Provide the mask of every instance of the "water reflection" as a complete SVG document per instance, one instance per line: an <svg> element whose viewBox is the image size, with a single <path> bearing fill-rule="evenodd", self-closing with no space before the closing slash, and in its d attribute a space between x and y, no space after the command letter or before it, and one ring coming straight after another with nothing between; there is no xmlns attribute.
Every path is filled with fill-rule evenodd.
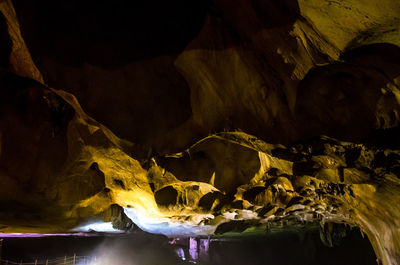
<svg viewBox="0 0 400 265"><path fill-rule="evenodd" d="M192 237L188 238L175 238L169 242L170 244L175 246L175 251L178 257L184 261L186 260L192 263L205 263L209 261L209 251L210 237L204 238L199 238Z"/></svg>
<svg viewBox="0 0 400 265"><path fill-rule="evenodd" d="M349 231L347 237L345 237L339 246L332 247L328 247L321 241L319 233L317 229L304 231L285 231L273 232L266 235L240 236L201 237L175 238L170 240L170 245L174 247L176 256L187 263L206 265L259 265L266 264L283 265L293 264L300 265L318 265L322 264L339 265L376 265L376 258L372 248L367 239L362 237L358 230Z"/></svg>
<svg viewBox="0 0 400 265"><path fill-rule="evenodd" d="M363 238L357 229L349 232L340 245L329 248L322 243L318 229L304 229L302 230L288 230L277 232L271 230L267 233L248 236L227 235L210 237L206 236L192 237L170 238L143 233L127 235L112 235L92 237L56 237L34 238L5 238L3 246L3 258L15 261L23 260L28 261L52 259L67 256L84 256L97 257L92 265L187 265L191 264L204 265L263 265L267 264L282 265L319 265L323 264L336 265L376 265L374 252L367 238Z"/></svg>

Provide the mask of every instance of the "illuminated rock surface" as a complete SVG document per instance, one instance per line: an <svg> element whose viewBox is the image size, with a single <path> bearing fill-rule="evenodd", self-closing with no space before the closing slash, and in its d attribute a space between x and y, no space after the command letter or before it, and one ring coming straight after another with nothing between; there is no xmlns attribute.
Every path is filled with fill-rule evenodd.
<svg viewBox="0 0 400 265"><path fill-rule="evenodd" d="M386 265L397 264L400 259L400 131L400 36L400 2L392 0L363 2L354 0L333 1L257 1L241 0L234 4L226 0L194 1L194 7L173 1L158 7L164 11L153 15L155 0L148 4L128 6L123 0L113 4L76 1L14 1L0 2L0 36L1 40L0 61L0 216L1 232L61 233L71 231L145 231L170 235L204 235L268 230L272 227L295 226L306 223L320 223L322 241L331 246L344 235L344 224L361 229L368 237L380 262Z"/></svg>

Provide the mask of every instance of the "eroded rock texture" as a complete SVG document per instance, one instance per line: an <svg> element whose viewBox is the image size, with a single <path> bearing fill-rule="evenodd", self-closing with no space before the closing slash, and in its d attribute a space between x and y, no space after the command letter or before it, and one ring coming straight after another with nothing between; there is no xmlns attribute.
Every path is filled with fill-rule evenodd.
<svg viewBox="0 0 400 265"><path fill-rule="evenodd" d="M268 230L272 226L290 226L308 223L320 223L322 240L328 245L335 245L345 234L345 226L360 227L372 243L379 262L386 265L397 264L400 259L400 139L399 135L400 111L400 2L392 0L363 2L355 0L329 1L216 0L210 1L149 1L145 3L84 1L8 1L0 1L0 223L2 232L64 232L93 222L110 223L120 231L137 231L138 227L151 232L171 234L219 234L227 232L245 232L252 229Z"/></svg>

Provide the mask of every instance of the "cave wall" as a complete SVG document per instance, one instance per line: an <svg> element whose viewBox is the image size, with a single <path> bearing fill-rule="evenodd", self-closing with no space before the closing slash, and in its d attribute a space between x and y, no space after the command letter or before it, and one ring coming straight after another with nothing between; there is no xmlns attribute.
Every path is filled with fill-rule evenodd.
<svg viewBox="0 0 400 265"><path fill-rule="evenodd" d="M390 113L392 108L397 109L398 84L395 80L398 75L398 34L400 5L395 1L375 1L365 4L361 1L352 0L336 2L320 1L246 1L199 1L189 4L181 1L137 3L118 1L114 3L88 1L84 3L78 1L58 2L42 0L34 2L29 1L15 1L22 34L47 85L74 93L89 115L102 122L123 138L150 146L162 153L176 151L211 133L226 130L243 130L269 141L283 143L315 135L324 134L344 139L361 141L374 130L398 126L398 111ZM339 102L327 104L310 94L326 93L321 97L337 97ZM366 52L354 52L351 61L347 61L343 54L367 44ZM372 84L369 92L362 96L365 85ZM331 113L315 118L317 112ZM354 101L361 101L359 108L354 106ZM380 101L368 102L371 97ZM358 121L360 114L367 117ZM346 92L336 92L338 87ZM390 110L385 110L388 101ZM333 62L335 66L324 66ZM358 126L352 126L356 119Z"/></svg>

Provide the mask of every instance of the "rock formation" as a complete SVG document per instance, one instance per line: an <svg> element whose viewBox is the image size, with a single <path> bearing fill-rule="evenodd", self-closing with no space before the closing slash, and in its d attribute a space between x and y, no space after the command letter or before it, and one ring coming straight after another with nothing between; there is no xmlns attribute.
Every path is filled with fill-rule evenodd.
<svg viewBox="0 0 400 265"><path fill-rule="evenodd" d="M387 265L400 264L400 149L399 118L400 106L400 3L393 0L363 2L356 0L326 1L290 0L280 1L236 0L193 1L191 5L175 1L167 3L153 0L146 4L130 4L126 1L105 2L85 1L7 1L0 1L0 179L0 232L68 232L90 223L111 223L116 230L128 231L144 230L157 233L187 235L248 231L252 229L268 230L272 226L294 226L306 223L320 223L322 240L331 247L344 235L346 226L357 227L368 236L380 263Z"/></svg>

